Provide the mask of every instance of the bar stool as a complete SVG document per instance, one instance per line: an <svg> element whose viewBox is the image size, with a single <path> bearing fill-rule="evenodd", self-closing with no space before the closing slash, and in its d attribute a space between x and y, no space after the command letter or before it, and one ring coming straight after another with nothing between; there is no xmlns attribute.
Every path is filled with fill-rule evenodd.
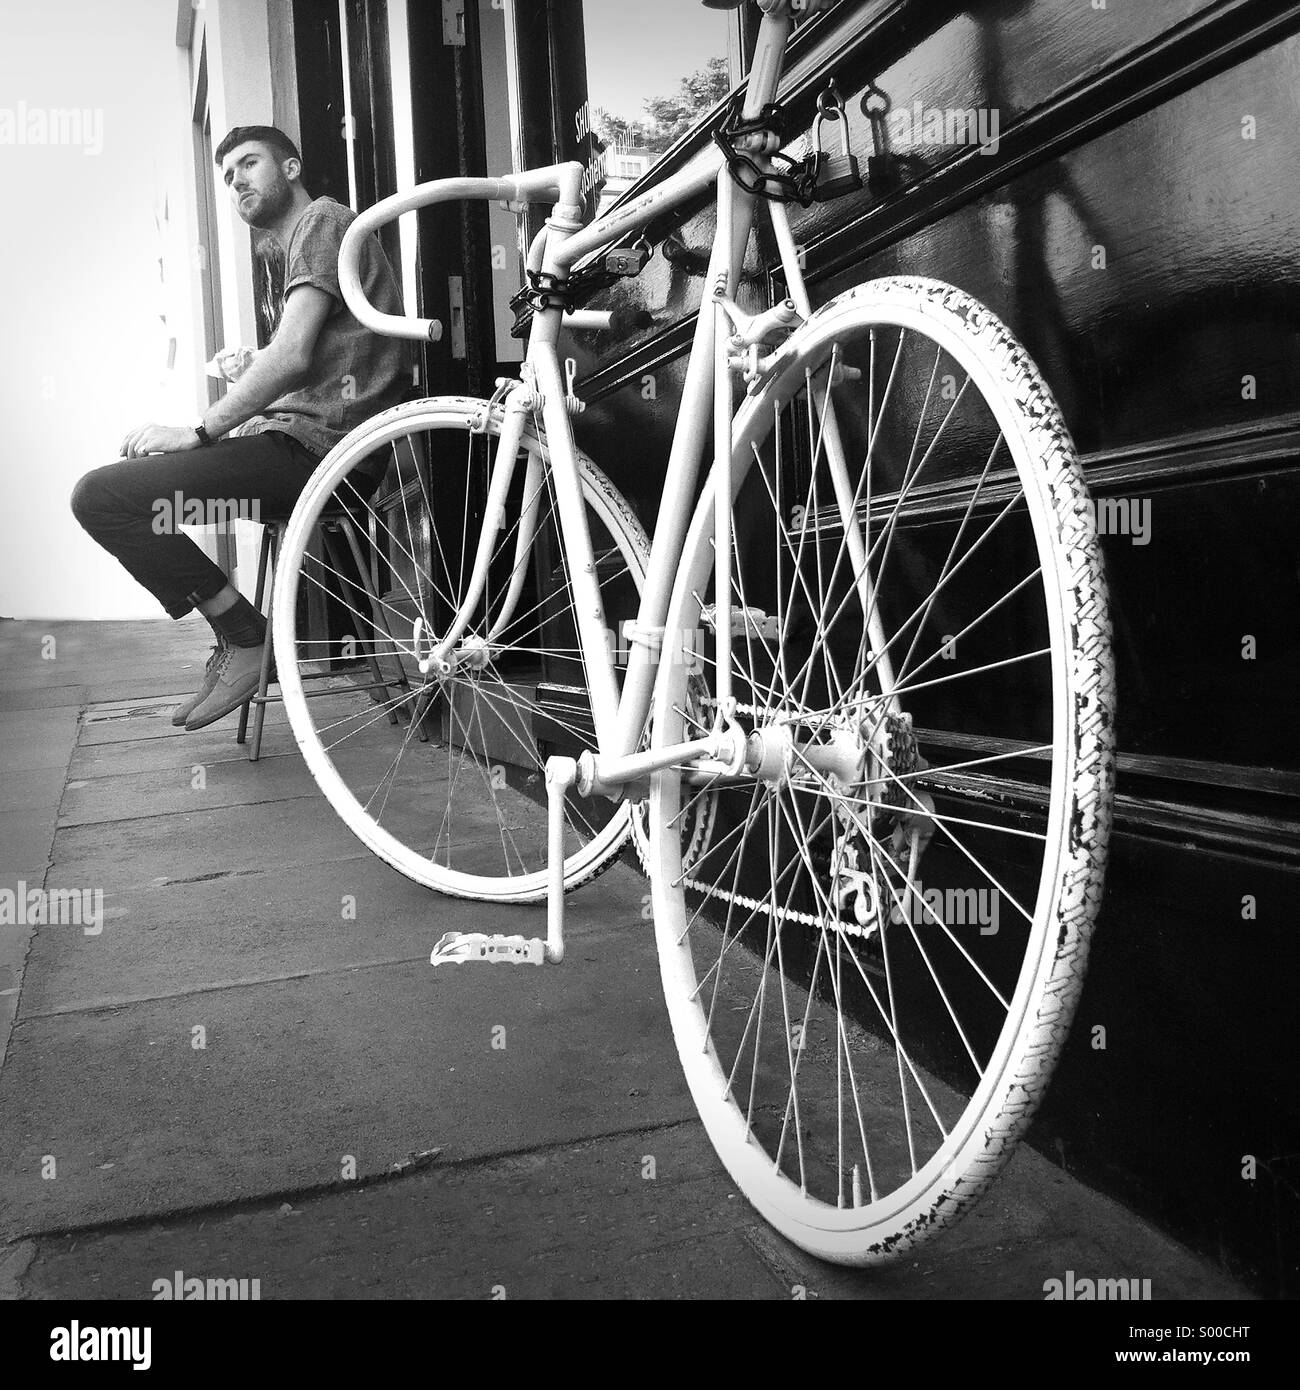
<svg viewBox="0 0 1300 1390"><path fill-rule="evenodd" d="M344 510L322 512L319 523L320 540L340 581L356 589L352 581L343 579L347 569L340 542L345 540L377 628L381 626L388 639L399 674L391 679L385 677L370 641L358 640L372 677L370 682L351 686L358 691L382 691L382 701L387 702L389 689L411 690L410 682L377 591L377 584L361 548L356 521ZM288 518L264 519L254 604L266 619L266 633L258 689L241 707L236 743L245 744L250 712L253 708L253 735L248 754L249 762L259 760L267 704L284 698L268 693L273 662L270 602L280 544ZM302 681L329 679L335 672L303 673ZM417 734L426 743L429 737L422 718L413 712L411 716L419 719ZM397 710L387 709L389 724L399 723ZM334 690L308 690L306 696L333 694Z"/></svg>

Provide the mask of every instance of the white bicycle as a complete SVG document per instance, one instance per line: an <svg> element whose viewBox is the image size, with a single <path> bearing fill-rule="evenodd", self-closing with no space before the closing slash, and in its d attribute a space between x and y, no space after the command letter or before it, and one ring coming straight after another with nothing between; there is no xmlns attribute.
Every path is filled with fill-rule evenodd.
<svg viewBox="0 0 1300 1390"><path fill-rule="evenodd" d="M528 258L529 343L522 371L489 401L439 397L402 405L361 426L329 454L307 486L285 535L273 598L274 650L289 721L327 799L371 851L437 891L498 902L547 901L547 937L444 936L432 960L538 964L562 959L564 897L634 844L649 876L664 993L688 1085L722 1161L752 1204L790 1240L831 1261L868 1265L905 1252L967 1211L1005 1162L1040 1099L1070 1025L1102 889L1112 796L1114 692L1105 583L1091 511L1070 435L1038 370L996 316L955 287L913 277L868 281L812 309L784 203L816 193L819 165L782 156L769 119L795 14L820 8L818 0L758 0L764 13L744 105L711 156L583 227L580 165L426 184L361 214L345 239L339 273L351 311L376 332L418 339L438 334L436 322L379 315L361 295L355 264L362 238L403 213L454 199L551 207ZM653 539L573 437L580 405L556 347L563 330L607 328L610 316L572 308L591 267L607 272L657 217L716 189L718 225ZM769 214L789 298L753 314L736 304L740 268L759 205ZM368 591L316 531L341 506L370 533ZM381 510L357 480L386 466L398 492ZM331 658L361 655L372 677L356 685ZM336 617L325 637L316 603Z"/></svg>

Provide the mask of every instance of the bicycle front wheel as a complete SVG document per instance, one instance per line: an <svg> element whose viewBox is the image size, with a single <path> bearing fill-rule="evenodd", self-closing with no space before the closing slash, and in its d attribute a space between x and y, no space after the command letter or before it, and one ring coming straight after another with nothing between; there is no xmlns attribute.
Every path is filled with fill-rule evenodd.
<svg viewBox="0 0 1300 1390"><path fill-rule="evenodd" d="M546 758L554 753L575 756L596 745L568 566L544 444L530 424L523 433L506 502L496 517L483 516L503 417L483 401L436 397L395 407L359 428L328 455L307 485L285 532L273 599L273 645L288 718L310 771L336 811L367 848L422 885L450 894L493 901L534 901L547 889ZM646 535L625 502L590 460L579 454L579 476L610 639L637 610L648 556ZM629 809L623 804L571 798L567 806L565 882L574 888L613 862L629 833ZM418 670L470 593L474 556L484 529L493 535L486 580L444 672Z"/></svg>
<svg viewBox="0 0 1300 1390"><path fill-rule="evenodd" d="M652 779L650 864L660 964L672 1026L692 1095L721 1158L749 1200L788 1238L825 1259L867 1265L899 1255L968 1210L1002 1165L1040 1098L1070 1024L1102 887L1113 775L1113 683L1105 586L1091 512L1067 429L1040 375L1004 325L964 293L930 280L893 278L868 283L829 302L790 339L736 421L729 665L735 721L747 741L743 770L721 777L673 767ZM671 606L652 731L660 745L699 737L713 725L721 654L711 488L693 522Z"/></svg>

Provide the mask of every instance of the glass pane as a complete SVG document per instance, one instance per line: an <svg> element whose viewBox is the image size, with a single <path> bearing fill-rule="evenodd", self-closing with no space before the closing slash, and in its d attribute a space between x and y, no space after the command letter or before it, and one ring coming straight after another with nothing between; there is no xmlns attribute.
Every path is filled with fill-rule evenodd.
<svg viewBox="0 0 1300 1390"><path fill-rule="evenodd" d="M655 165L664 152L728 93L732 84L728 67L729 13L705 8L698 0L654 0L654 4L634 7L608 0L591 0L583 6L590 111L578 113L578 138L592 132L605 147L594 154L603 164L602 211Z"/></svg>
<svg viewBox="0 0 1300 1390"><path fill-rule="evenodd" d="M518 119L516 86L511 69L506 12L499 0L478 0L480 46L484 100L485 173L497 176L519 168L515 123ZM495 202L487 206L492 252L491 261L496 359L502 363L522 361L524 343L510 334L515 319L509 303L522 284L522 254L518 217Z"/></svg>

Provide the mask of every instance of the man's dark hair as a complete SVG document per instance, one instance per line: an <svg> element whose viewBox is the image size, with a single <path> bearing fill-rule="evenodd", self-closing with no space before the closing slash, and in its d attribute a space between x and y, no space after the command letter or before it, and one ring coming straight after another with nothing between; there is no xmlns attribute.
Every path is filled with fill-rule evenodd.
<svg viewBox="0 0 1300 1390"><path fill-rule="evenodd" d="M292 158L302 163L300 152L290 138L278 128L264 125L236 126L225 136L214 153L214 163L220 168L226 155L239 145L249 141L255 141L266 144L278 162Z"/></svg>

